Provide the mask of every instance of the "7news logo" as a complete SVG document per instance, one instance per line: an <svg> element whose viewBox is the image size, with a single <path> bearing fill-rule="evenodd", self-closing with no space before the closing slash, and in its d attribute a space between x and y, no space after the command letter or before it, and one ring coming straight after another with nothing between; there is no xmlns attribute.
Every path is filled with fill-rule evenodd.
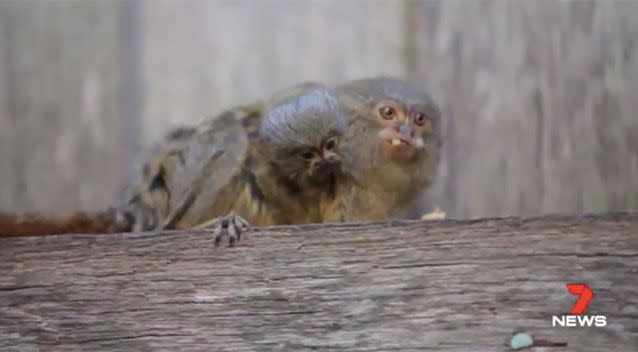
<svg viewBox="0 0 638 352"><path fill-rule="evenodd" d="M573 295L577 295L578 299L575 301L570 310L571 315L552 316L552 326L573 327L605 327L607 324L607 318L603 315L592 315L594 316L583 315L589 303L593 297L593 292L587 284L583 283L567 283L566 286L567 290Z"/></svg>

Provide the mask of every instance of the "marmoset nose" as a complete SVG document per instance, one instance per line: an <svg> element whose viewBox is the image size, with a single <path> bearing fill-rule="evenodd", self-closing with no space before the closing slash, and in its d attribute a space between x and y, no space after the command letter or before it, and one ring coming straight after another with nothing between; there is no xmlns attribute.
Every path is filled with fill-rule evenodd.
<svg viewBox="0 0 638 352"><path fill-rule="evenodd" d="M406 138L413 138L415 133L413 126L406 122L407 123L402 123L395 126L396 131L402 136Z"/></svg>
<svg viewBox="0 0 638 352"><path fill-rule="evenodd" d="M323 159L318 161L312 165L313 169L313 174L318 176L322 176L327 175L333 172L336 168L338 164L338 161L334 160L329 160Z"/></svg>

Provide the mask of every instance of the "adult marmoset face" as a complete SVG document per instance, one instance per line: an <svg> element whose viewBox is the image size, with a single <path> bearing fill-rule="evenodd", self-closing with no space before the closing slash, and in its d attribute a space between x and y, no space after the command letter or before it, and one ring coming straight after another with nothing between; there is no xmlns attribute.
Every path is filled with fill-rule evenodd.
<svg viewBox="0 0 638 352"><path fill-rule="evenodd" d="M271 161L277 172L284 176L296 187L302 190L309 188L315 189L329 186L338 175L342 173L342 168L348 159L347 146L345 139L347 128L347 122L336 95L332 90L317 84L305 85L304 89L275 102L264 112L261 128L261 136L265 146L270 149Z"/></svg>
<svg viewBox="0 0 638 352"><path fill-rule="evenodd" d="M441 146L440 119L440 112L430 97L422 89L411 83L395 78L380 77L353 81L336 88L352 125L353 135L360 150L375 151L377 155L360 155L363 159L376 157L373 165L385 161L402 164L409 164L421 161L425 158L433 158L438 160L439 150Z"/></svg>

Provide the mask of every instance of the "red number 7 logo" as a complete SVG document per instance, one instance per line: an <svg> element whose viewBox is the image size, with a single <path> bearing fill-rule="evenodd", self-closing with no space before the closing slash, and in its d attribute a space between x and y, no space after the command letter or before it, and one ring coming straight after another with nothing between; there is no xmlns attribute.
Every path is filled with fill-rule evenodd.
<svg viewBox="0 0 638 352"><path fill-rule="evenodd" d="M579 296L572 306L570 310L570 314L583 314L585 311L589 303L593 297L593 293L587 284L583 283L567 283L566 286L568 291L573 295L577 295Z"/></svg>

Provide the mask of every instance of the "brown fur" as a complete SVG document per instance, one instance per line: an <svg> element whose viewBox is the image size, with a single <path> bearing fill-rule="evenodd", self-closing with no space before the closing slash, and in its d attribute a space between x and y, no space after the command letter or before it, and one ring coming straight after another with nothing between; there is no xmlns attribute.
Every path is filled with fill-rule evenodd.
<svg viewBox="0 0 638 352"><path fill-rule="evenodd" d="M231 139L250 134L255 138L259 125L258 117L263 109L261 101L250 105L237 107L222 114L205 120L199 126L184 126L170 130L163 139L148 151L135 178L131 183L121 204L107 210L93 213L77 212L66 215L54 214L0 214L0 236L16 236L73 233L106 233L136 231L148 231L156 229L169 214L171 210L176 208L181 200L180 196L186 194L189 184L197 165L202 164L216 149L210 151L206 150L207 146L216 147L225 143L238 153L229 153L231 157L220 161L224 163L239 164L246 153L242 146L246 144L245 136L234 143ZM200 200L183 220L184 224L192 223L196 224L209 218L205 203ZM238 158L236 154L243 156Z"/></svg>
<svg viewBox="0 0 638 352"><path fill-rule="evenodd" d="M21 215L9 214L0 214L0 236L34 236L73 233L90 233L94 234L103 233L125 232L130 231L132 223L132 218L126 214L112 209L103 212L89 213L80 212L64 216L56 215L34 214L25 214Z"/></svg>
<svg viewBox="0 0 638 352"><path fill-rule="evenodd" d="M379 220L404 217L424 190L428 188L433 181L438 167L442 142L440 127L440 113L438 107L424 91L412 83L389 77L379 77L349 82L336 88L349 121L349 139L354 148L355 164L353 177L356 181L356 185L344 187L341 195L343 218L352 221ZM394 102L404 107L419 106L432 121L432 129L423 137L425 145L423 149L417 151L412 159L401 162L389 159L379 148L377 137L382 128L376 121L374 107L381 100Z"/></svg>
<svg viewBox="0 0 638 352"><path fill-rule="evenodd" d="M242 165L241 171L234 175L228 186L221 189L208 216L219 217L231 212L242 217L252 225L259 226L321 222L323 218L321 204L321 199L332 199L336 196L335 187L340 173L336 172L325 179L318 180L309 175L308 162L300 159L296 152L297 148L319 148L322 142L329 137L335 137L340 141L335 149L335 153L342 155L346 154L347 145L342 138L346 131L346 122L336 98L331 91L319 85L306 83L277 94L270 102L260 118L262 128L257 138L250 140L247 156ZM332 99L333 105L322 103L323 99ZM268 128L263 128L264 121L269 123ZM195 224L189 223L181 226L190 227Z"/></svg>
<svg viewBox="0 0 638 352"><path fill-rule="evenodd" d="M342 137L346 131L346 122L334 93L318 84L305 83L275 94L269 101L230 110L217 117L205 121L193 129L186 128L170 133L166 140L151 154L125 208L136 214L136 230L151 230L166 222L166 218L183 204L184 196L191 191L195 179L201 176L200 167L209 155L221 148L226 152L217 163L218 167L210 172L202 189L180 219L171 224L171 228L182 229L216 223L210 219L220 219L233 212L255 226L322 222L323 200L332 201L336 195L337 173L319 181L307 175L308 165L295 154L295 148L315 148L339 129ZM347 144L342 140L335 152L346 156ZM266 130L263 126L264 120L270 123ZM333 125L338 117L341 124ZM322 98L333 102L324 104Z"/></svg>
<svg viewBox="0 0 638 352"><path fill-rule="evenodd" d="M93 214L78 213L67 216L48 216L35 214L28 216L0 214L0 236L31 234L124 232L152 230L158 228L171 212L181 206L194 181L203 176L197 174L203 163L222 147L226 151L192 203L172 228L191 228L234 211L254 225L297 224L319 222L377 220L402 217L423 190L432 183L439 162L441 145L440 112L429 96L413 84L393 78L380 77L349 82L335 89L347 118L348 134L343 144L352 149L339 151L345 159L340 172L317 184L304 179L290 179L290 175L304 167L296 158L286 157L285 148L273 149L260 127L265 112L281 104L286 104L308 90L322 87L314 83L305 83L278 94L266 104L261 102L233 109L193 127L181 127L170 132L147 157L137 180L125 201L117 209ZM426 110L433 123L433 129L424 138L426 147L408 161L398 162L389 159L380 151L376 141L381 128L373 119L375 103L383 99L407 106L418 105ZM311 125L301 133L301 137L317 136ZM304 113L303 108L291 111L301 117ZM319 120L318 127L328 120Z"/></svg>

